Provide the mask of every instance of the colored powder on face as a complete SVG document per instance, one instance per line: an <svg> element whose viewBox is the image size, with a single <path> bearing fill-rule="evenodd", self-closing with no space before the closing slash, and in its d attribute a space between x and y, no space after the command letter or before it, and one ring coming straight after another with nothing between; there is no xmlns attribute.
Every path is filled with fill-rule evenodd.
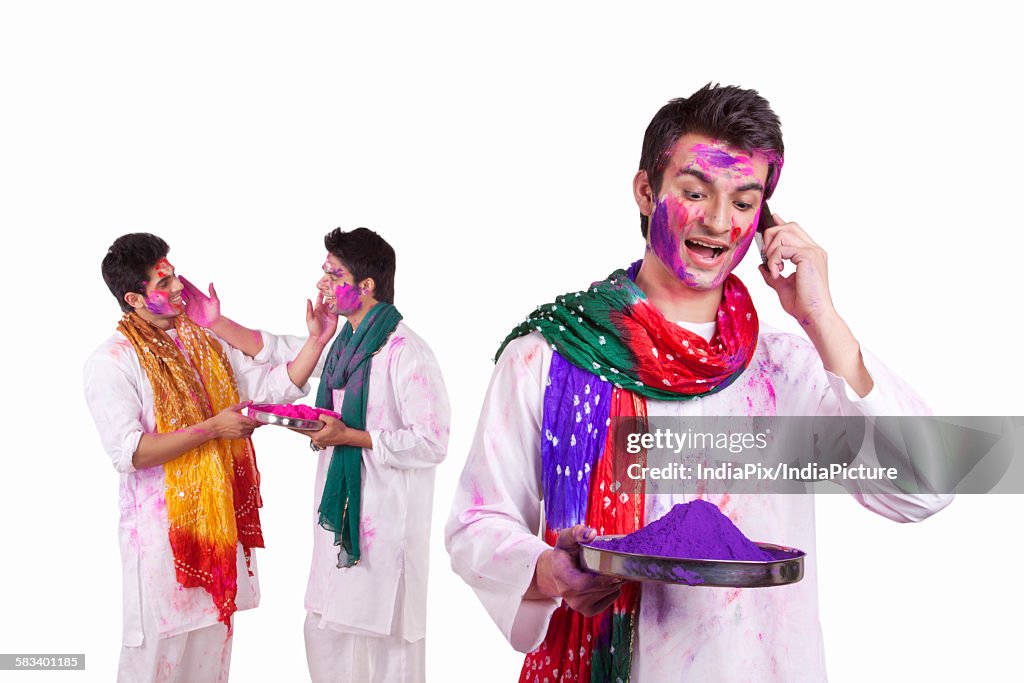
<svg viewBox="0 0 1024 683"><path fill-rule="evenodd" d="M170 275L174 272L174 266L165 258L159 260L154 267L156 278L161 279Z"/></svg>
<svg viewBox="0 0 1024 683"><path fill-rule="evenodd" d="M337 419L342 419L339 414L329 410L298 404L268 404L266 405L255 405L251 406L250 410L266 412L285 417L307 420L319 420L321 415L327 415Z"/></svg>
<svg viewBox="0 0 1024 683"><path fill-rule="evenodd" d="M701 500L695 500L688 503L675 505L666 515L637 531L618 539L592 542L593 547L622 552L671 558L752 561L772 561L772 556L759 548L744 536L736 526L714 504Z"/></svg>
<svg viewBox="0 0 1024 683"><path fill-rule="evenodd" d="M749 157L742 155L734 156L720 147L701 144L696 144L691 149L695 155L694 161L705 172L712 172L712 169L727 171L733 177L753 175L754 170Z"/></svg>
<svg viewBox="0 0 1024 683"><path fill-rule="evenodd" d="M154 290L146 297L146 307L152 313L158 315L171 315L177 312L174 307L170 302L170 296L169 292L158 290Z"/></svg>
<svg viewBox="0 0 1024 683"><path fill-rule="evenodd" d="M352 286L347 283L344 283L335 287L335 291L336 301L335 306L337 313L344 316L353 314L361 308L360 291L357 287Z"/></svg>
<svg viewBox="0 0 1024 683"><path fill-rule="evenodd" d="M657 205L650 219L650 247L666 267L685 283L692 286L696 285L697 281L687 269L682 257L682 234L691 217L685 205L677 198L667 194Z"/></svg>
<svg viewBox="0 0 1024 683"><path fill-rule="evenodd" d="M340 268L336 268L328 259L325 262L322 267L323 271L328 274L339 278L344 277L344 270ZM327 256L330 257L330 254Z"/></svg>

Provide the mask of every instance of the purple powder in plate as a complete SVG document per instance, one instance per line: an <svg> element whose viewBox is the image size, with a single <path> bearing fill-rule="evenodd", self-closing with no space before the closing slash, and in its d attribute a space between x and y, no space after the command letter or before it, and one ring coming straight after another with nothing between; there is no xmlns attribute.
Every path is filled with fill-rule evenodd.
<svg viewBox="0 0 1024 683"><path fill-rule="evenodd" d="M685 559L731 560L748 561L770 561L774 558L746 538L740 530L713 504L703 500L695 500L688 503L675 505L666 515L633 533L618 539L595 541L590 545L597 548L643 555Z"/></svg>

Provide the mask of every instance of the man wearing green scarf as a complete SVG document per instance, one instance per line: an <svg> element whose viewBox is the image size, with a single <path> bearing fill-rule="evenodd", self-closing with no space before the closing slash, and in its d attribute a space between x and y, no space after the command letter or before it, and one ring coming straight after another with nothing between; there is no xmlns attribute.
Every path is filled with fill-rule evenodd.
<svg viewBox="0 0 1024 683"><path fill-rule="evenodd" d="M766 209L782 170L783 148L779 119L756 91L708 85L689 97L672 100L649 123L631 191L641 214L642 258L581 291L559 296L530 313L502 342L469 457L458 486L445 534L453 568L472 588L511 645L526 655L519 680L644 681L825 681L818 613L815 559L814 496L660 490L622 475L630 458L616 446L610 427L618 419L775 416L873 416L926 414L924 403L883 365L862 349L830 299L826 254L801 227ZM805 577L799 583L767 589L713 588L627 582L581 571L578 544L600 534L628 534L664 516L674 506L700 497L717 505L748 537L806 550ZM761 324L747 288L733 273L759 232L763 239L761 277L807 336L788 334ZM896 521L918 521L947 505L951 496L902 494L868 485L853 493L862 506Z"/></svg>
<svg viewBox="0 0 1024 683"><path fill-rule="evenodd" d="M324 428L312 434L310 445L318 454L315 501L317 513L313 557L305 600L305 636L308 667L312 681L422 681L425 677L425 634L428 552L435 468L446 456L450 411L441 371L429 346L406 325L394 304L395 253L391 246L372 230L361 228L347 232L336 229L324 237L327 254L318 283L318 305L311 311L327 327L343 317L345 323L313 374L321 377L316 405L340 414L341 420L323 415ZM209 298L188 282L185 294L189 313L259 360L285 357L305 340L246 329L222 316L212 285Z"/></svg>

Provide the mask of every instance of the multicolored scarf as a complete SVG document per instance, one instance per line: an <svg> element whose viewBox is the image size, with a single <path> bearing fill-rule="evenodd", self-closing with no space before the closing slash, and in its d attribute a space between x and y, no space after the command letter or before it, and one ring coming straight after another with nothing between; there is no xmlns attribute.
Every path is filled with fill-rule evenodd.
<svg viewBox="0 0 1024 683"><path fill-rule="evenodd" d="M758 321L748 292L736 276L727 278L716 319L717 331L709 341L665 319L634 283L641 264L638 260L627 270L618 270L585 291L561 296L537 309L504 340L497 356L512 339L538 330L554 349L544 398L542 451L542 485L545 509L545 541L554 546L559 531L583 522L603 534L627 534L644 526L645 497L642 480L620 481L617 475L638 458L615 447L611 425L616 420L635 420L634 431L644 430L647 414L646 399L689 400L722 391L746 369L757 345ZM595 617L585 617L563 603L552 616L544 642L526 657L519 680L628 681L640 594L639 584L627 583L611 609Z"/></svg>
<svg viewBox="0 0 1024 683"><path fill-rule="evenodd" d="M248 563L252 547L264 547L258 510L262 505L254 450L249 439L213 439L164 464L169 535L178 583L184 587L201 587L211 595L221 621L230 627L237 591L237 543L241 543ZM174 320L181 351L169 335L131 311L123 316L117 328L131 343L152 386L157 434L169 433L198 424L240 401L235 376L221 345L211 334L182 315Z"/></svg>
<svg viewBox="0 0 1024 683"><path fill-rule="evenodd" d="M333 410L333 390L345 389L341 413L343 423L353 429L364 430L365 424L371 359L384 345L403 317L392 304L379 302L367 313L356 331L347 322L330 349L318 390L316 407ZM335 544L340 545L338 568L356 565L360 559L359 538L361 499L361 475L362 457L361 448L353 446L334 446L319 509L319 522L322 527L335 533Z"/></svg>

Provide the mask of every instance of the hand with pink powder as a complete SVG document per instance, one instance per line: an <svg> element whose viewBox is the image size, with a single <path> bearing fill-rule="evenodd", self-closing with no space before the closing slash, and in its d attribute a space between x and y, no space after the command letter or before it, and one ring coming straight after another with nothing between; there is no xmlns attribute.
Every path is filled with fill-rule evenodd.
<svg viewBox="0 0 1024 683"><path fill-rule="evenodd" d="M311 301L307 299L306 321L308 333L320 344L326 346L333 337L337 329L338 321L338 314L331 313L324 299L323 293L319 293L315 307Z"/></svg>
<svg viewBox="0 0 1024 683"><path fill-rule="evenodd" d="M185 312L189 319L196 324L206 328L211 328L221 319L220 301L212 282L208 286L209 295L205 294L197 287L183 276L178 276L184 286L182 294L186 307Z"/></svg>
<svg viewBox="0 0 1024 683"><path fill-rule="evenodd" d="M594 540L597 531L584 525L577 525L571 528L562 530L554 548L544 551L539 557L535 568L533 581L524 596L525 599L562 598L573 609L586 616L593 616L602 613L611 606L620 594L622 579L594 574L582 570L579 563L580 543Z"/></svg>

